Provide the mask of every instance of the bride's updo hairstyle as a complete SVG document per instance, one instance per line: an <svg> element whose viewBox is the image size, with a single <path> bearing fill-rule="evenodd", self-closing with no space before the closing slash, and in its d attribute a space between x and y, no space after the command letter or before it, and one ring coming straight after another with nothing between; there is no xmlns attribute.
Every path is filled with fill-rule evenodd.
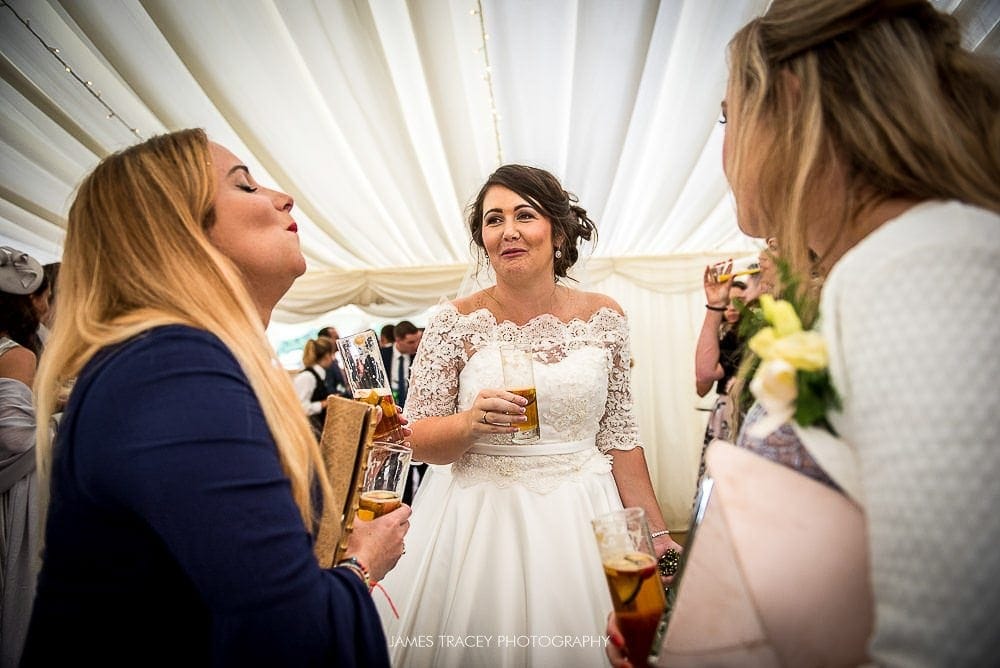
<svg viewBox="0 0 1000 668"><path fill-rule="evenodd" d="M583 208L577 205L577 196L564 190L557 178L547 171L538 168L516 164L508 164L500 167L487 179L470 208L468 223L473 242L481 249L485 251L482 234L483 216L483 204L487 191L493 186L502 186L518 194L551 222L553 241L558 252L553 260L556 279L566 277L568 269L574 265L579 256L578 246L581 240L597 239L596 227Z"/></svg>

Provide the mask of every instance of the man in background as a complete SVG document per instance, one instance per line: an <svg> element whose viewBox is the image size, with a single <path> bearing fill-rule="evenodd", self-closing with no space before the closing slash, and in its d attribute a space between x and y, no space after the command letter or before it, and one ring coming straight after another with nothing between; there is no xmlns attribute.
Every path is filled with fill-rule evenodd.
<svg viewBox="0 0 1000 668"><path fill-rule="evenodd" d="M381 328L380 333L380 347L385 348L389 347L393 344L395 339L394 332L394 325L388 324Z"/></svg>
<svg viewBox="0 0 1000 668"><path fill-rule="evenodd" d="M383 359L397 405L404 408L408 391L410 367L420 340L420 332L412 322L404 320L396 324L393 331L394 343L381 349ZM402 501L410 505L428 464L412 461Z"/></svg>

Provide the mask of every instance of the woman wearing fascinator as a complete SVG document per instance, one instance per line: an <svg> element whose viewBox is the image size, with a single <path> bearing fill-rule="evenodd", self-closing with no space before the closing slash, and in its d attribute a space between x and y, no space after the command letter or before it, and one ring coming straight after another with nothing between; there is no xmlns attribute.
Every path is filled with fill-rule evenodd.
<svg viewBox="0 0 1000 668"><path fill-rule="evenodd" d="M730 75L722 112L726 128L723 163L736 200L738 224L751 237L778 237L780 258L803 289L762 303L769 326L748 343L762 361L750 385L767 415L742 426L758 435L790 422L807 450L846 495L861 518L860 569L849 576L870 586L870 600L858 599L841 621L867 617L871 622L850 662L906 666L979 666L1000 664L1000 637L995 631L1000 605L1000 513L1000 395L995 388L1000 371L1000 329L994 325L1000 298L1000 64L995 56L964 49L958 23L925 0L774 0L763 15L743 27L729 44ZM787 653L801 650L808 631L837 636L838 624L806 608L798 619L804 631L782 645ZM763 571L744 568L749 590L787 557L761 550ZM801 595L785 574L783 591L759 591L758 610L779 596L795 601ZM773 641L797 619L763 619ZM833 534L829 551L849 560L847 536ZM687 602L688 572L682 572L675 613ZM830 520L821 513L803 520L821 533ZM758 534L738 521L730 524L731 536ZM822 280L817 309L808 307L815 278ZM684 569L697 562L699 536L694 537ZM836 493L799 475L818 495ZM680 663L669 630L665 649ZM785 665L822 665L801 657L790 664ZM810 549L800 541L790 556ZM817 567L813 581L829 577ZM823 373L834 393L824 392ZM718 480L712 498L724 491Z"/></svg>
<svg viewBox="0 0 1000 668"><path fill-rule="evenodd" d="M38 317L33 304L33 295L44 282L43 268L32 256L13 248L2 245L0 249L0 531L0 666L17 666L24 641L34 593L39 548L37 490L35 459L35 415L32 390L40 345L37 335Z"/></svg>
<svg viewBox="0 0 1000 668"><path fill-rule="evenodd" d="M567 272L578 259L580 243L596 233L592 220L550 172L523 165L504 165L487 178L470 208L468 223L473 242L490 263L497 283L446 305L429 320L413 365L405 413L412 424L414 458L433 465L414 502L414 522L407 553L385 583L400 615L380 603L395 664L409 666L566 666L605 665L601 633L611 602L591 524L593 517L627 506L644 507L659 556L680 547L670 538L652 489L632 407L628 326L620 306L607 296L567 286ZM505 389L500 349L509 344L529 352L535 380L539 432L534 442L521 441L519 427L527 422L528 399ZM493 644L466 648L441 642L440 637L493 637ZM437 642L417 646L407 639L432 637ZM525 644L512 639L533 637L542 643Z"/></svg>

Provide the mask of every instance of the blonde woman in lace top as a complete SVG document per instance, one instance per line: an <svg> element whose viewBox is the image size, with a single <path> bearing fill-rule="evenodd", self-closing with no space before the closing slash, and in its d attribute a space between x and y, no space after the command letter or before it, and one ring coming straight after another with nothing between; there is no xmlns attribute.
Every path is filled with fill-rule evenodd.
<svg viewBox="0 0 1000 668"><path fill-rule="evenodd" d="M624 505L645 507L658 553L678 547L669 537L650 482L632 408L628 327L620 306L604 295L576 290L560 281L578 258L578 242L595 234L593 223L550 173L530 167L509 164L498 169L480 190L468 218L473 241L484 253L496 276L496 285L445 305L429 322L414 363L406 410L413 432L414 457L435 465L415 500L408 551L384 585L395 602L400 618L382 606L394 665L457 666L604 665L603 634L611 604L589 520ZM503 388L499 347L507 342L532 349L541 434L535 444L514 444L511 439L523 417L525 400Z"/></svg>

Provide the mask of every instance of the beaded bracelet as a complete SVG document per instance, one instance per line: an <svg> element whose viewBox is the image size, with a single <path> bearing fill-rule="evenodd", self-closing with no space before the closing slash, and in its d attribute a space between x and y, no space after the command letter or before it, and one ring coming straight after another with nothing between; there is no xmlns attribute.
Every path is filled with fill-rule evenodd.
<svg viewBox="0 0 1000 668"><path fill-rule="evenodd" d="M659 531L654 532L651 534L651 538L655 539L661 536L670 534L669 530L664 529Z"/></svg>
<svg viewBox="0 0 1000 668"><path fill-rule="evenodd" d="M336 564L336 567L342 567L347 568L355 573L364 583L369 590L373 587L368 570L356 557L346 557Z"/></svg>

